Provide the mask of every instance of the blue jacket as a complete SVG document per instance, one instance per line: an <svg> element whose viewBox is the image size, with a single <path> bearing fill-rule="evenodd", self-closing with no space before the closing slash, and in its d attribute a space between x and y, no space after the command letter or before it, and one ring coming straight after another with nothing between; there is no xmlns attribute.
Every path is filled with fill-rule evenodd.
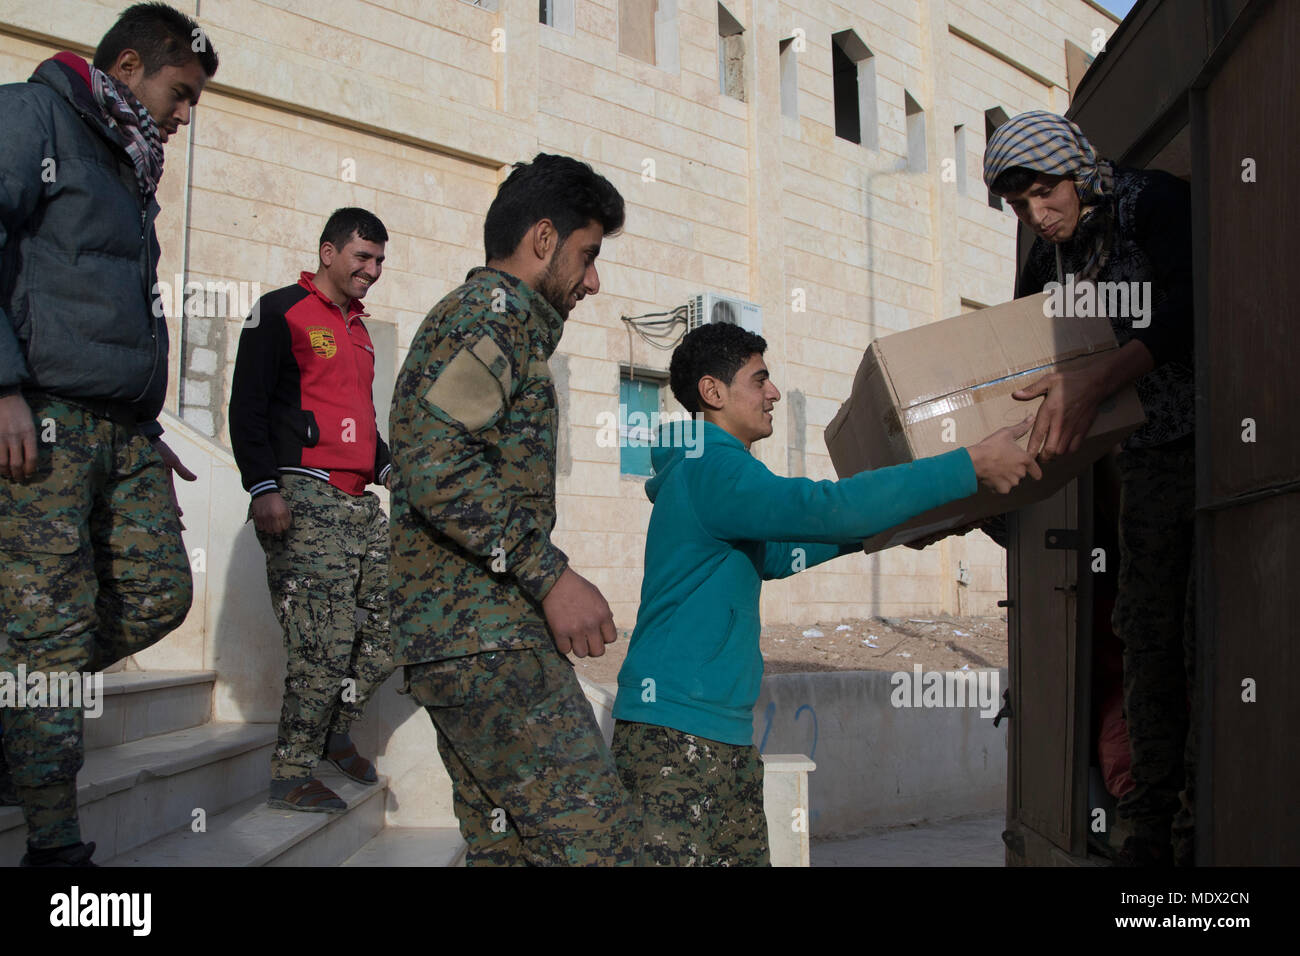
<svg viewBox="0 0 1300 956"><path fill-rule="evenodd" d="M865 472L837 482L777 477L747 451L741 442L717 425L701 422L702 443L684 442L681 423L666 427L651 455L655 471L645 490L654 505L648 530L640 609L620 679L614 717L663 726L737 746L752 743L752 713L764 674L760 646L759 603L761 580L784 577L860 548L862 539L901 523L929 509L976 493L978 480L965 448L912 463Z"/></svg>

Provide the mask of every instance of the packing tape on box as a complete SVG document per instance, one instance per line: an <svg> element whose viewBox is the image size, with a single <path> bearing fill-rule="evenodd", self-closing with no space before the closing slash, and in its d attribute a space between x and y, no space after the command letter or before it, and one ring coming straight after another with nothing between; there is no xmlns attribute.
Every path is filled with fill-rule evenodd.
<svg viewBox="0 0 1300 956"><path fill-rule="evenodd" d="M1017 377L1038 372L1054 370L1074 361L1114 349L1113 345L1098 346L1094 344L1072 348L1060 353L1051 362L1012 372L1005 376L987 382L966 386L951 392L940 392L916 395L913 407L920 407L932 401L938 401L960 393L994 386ZM933 416L922 416L918 421Z"/></svg>
<svg viewBox="0 0 1300 956"><path fill-rule="evenodd" d="M973 405L977 402L1007 394L1018 389L1005 386L1018 379L1056 369L1062 363L1056 362L1021 371L970 387L933 400L909 407L904 413L904 426L908 427Z"/></svg>

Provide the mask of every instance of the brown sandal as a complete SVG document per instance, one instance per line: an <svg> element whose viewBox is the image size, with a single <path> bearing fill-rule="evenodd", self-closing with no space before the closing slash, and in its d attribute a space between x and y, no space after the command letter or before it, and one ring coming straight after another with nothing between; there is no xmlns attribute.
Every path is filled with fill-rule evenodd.
<svg viewBox="0 0 1300 956"><path fill-rule="evenodd" d="M325 759L345 776L356 782L364 784L372 784L377 782L378 778L372 763L365 758L360 756L354 744L350 740L346 749L327 753Z"/></svg>
<svg viewBox="0 0 1300 956"><path fill-rule="evenodd" d="M268 806L284 809L313 812L342 813L348 809L347 804L333 791L317 778L312 778L292 789L280 799L272 795L268 801Z"/></svg>

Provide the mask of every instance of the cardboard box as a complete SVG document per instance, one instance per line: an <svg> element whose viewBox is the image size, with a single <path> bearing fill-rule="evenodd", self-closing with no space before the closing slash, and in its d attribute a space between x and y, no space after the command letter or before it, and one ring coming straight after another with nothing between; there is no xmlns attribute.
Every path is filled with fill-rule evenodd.
<svg viewBox="0 0 1300 956"><path fill-rule="evenodd" d="M1019 422L1040 406L1043 400L1017 401L1011 395L1049 372L1083 367L1118 346L1107 317L1045 316L1047 295L1040 294L884 337L871 344L857 372L850 396L825 430L825 440L839 477L949 452L976 443L999 428ZM1141 425L1145 419L1135 389L1129 385L1103 403L1087 438L1076 452L1044 464L1042 481L1026 478L1009 494L999 495L982 486L975 495L933 510L865 541L868 554L1046 499ZM1019 442L1026 448L1028 433Z"/></svg>

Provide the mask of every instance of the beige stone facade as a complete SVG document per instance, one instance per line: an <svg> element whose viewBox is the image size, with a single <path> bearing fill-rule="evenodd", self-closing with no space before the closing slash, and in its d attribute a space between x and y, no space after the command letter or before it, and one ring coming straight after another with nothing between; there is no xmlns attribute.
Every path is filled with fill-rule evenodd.
<svg viewBox="0 0 1300 956"><path fill-rule="evenodd" d="M672 309L710 290L759 304L773 377L784 393L775 433L755 451L776 473L833 478L822 431L846 395L861 354L872 338L1011 297L1015 219L990 205L979 173L988 110L1064 109L1068 103L1067 41L1087 51L1114 31L1116 19L1086 0L896 0L845 2L742 0L724 6L744 32L720 41L717 0L551 0L552 26L539 24L536 0L204 0L199 13L222 59L190 127L169 143L159 231L173 340L170 408L219 445L228 447L226 407L239 328L248 298L292 282L315 263L316 240L327 213L341 205L367 206L385 221L391 236L383 278L367 299L380 358L378 397L382 422L394 375L424 312L482 260L481 221L506 166L543 150L577 155L611 179L629 202L626 232L606 242L599 264L602 289L573 312L555 360L563 413L558 542L609 598L620 628L635 623L648 505L638 478L620 475L620 450L597 443L600 414L617 410L622 369L664 370L669 356L629 337L621 317ZM1006 589L1002 551L979 533L917 553L906 549L847 559L765 587L765 621L805 621L931 612L991 613ZM0 1L0 82L24 80L39 61L60 48L88 53L125 3L93 0ZM861 144L836 136L835 46L853 62L858 82Z"/></svg>

